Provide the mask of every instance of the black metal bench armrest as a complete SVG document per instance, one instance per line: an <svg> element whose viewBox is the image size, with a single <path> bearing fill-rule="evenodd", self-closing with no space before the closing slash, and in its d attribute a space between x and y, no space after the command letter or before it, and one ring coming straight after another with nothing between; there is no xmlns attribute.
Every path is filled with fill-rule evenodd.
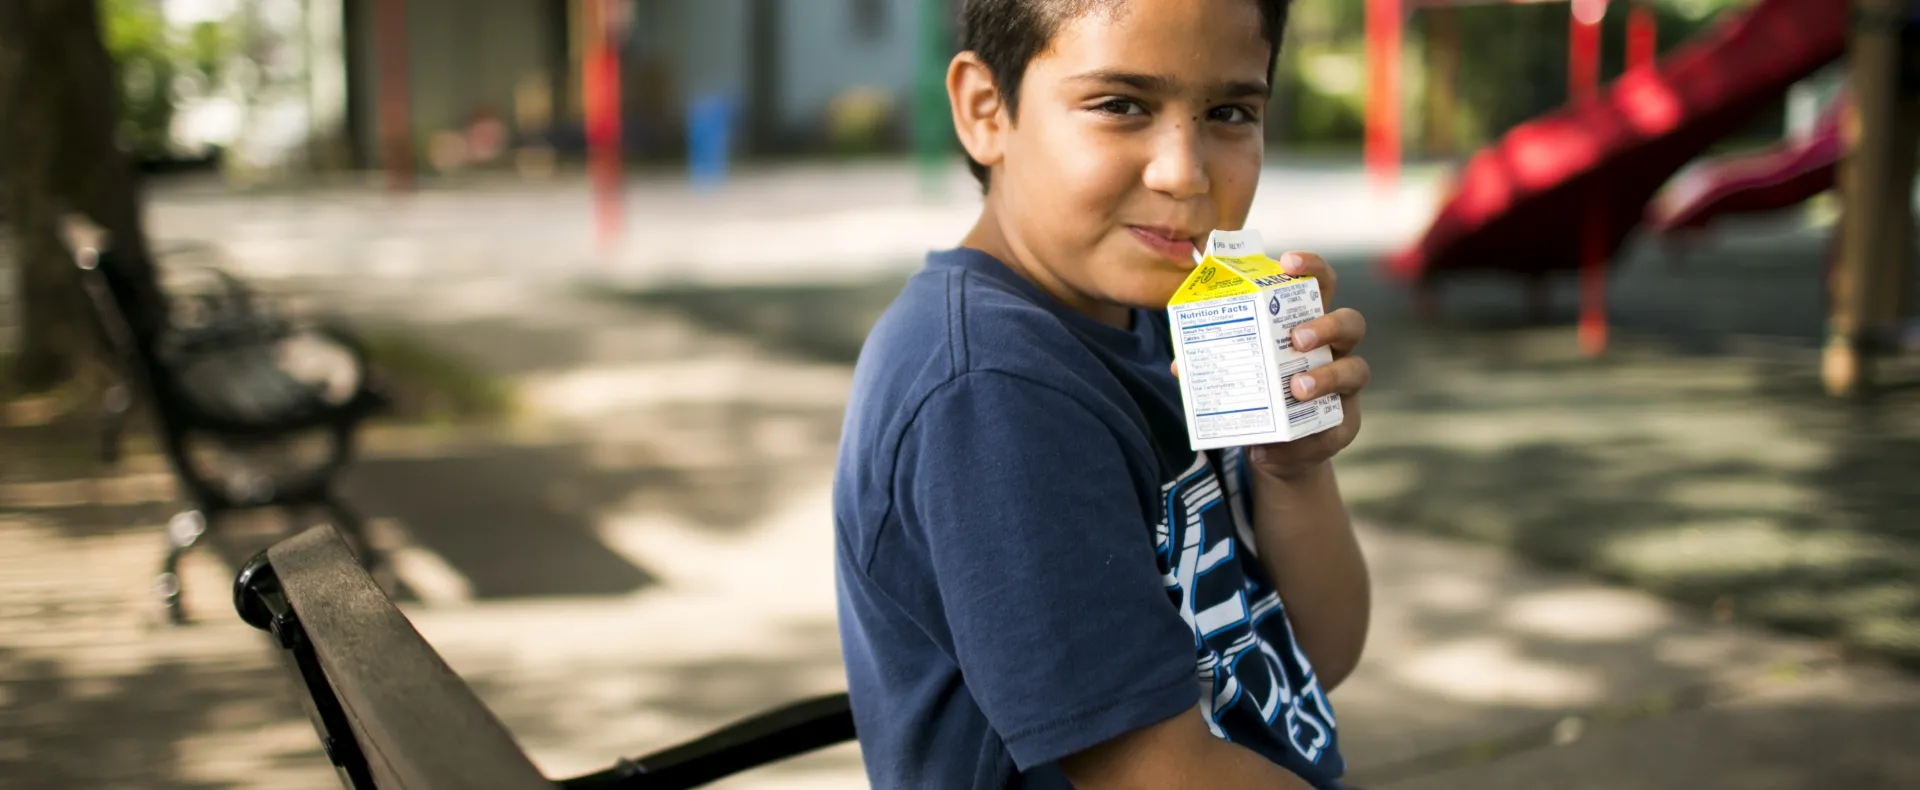
<svg viewBox="0 0 1920 790"><path fill-rule="evenodd" d="M565 790L682 790L698 787L729 775L855 739L854 724L847 694L839 693L802 701L733 724L690 742L637 759L626 760L607 770L559 782Z"/></svg>
<svg viewBox="0 0 1920 790"><path fill-rule="evenodd" d="M594 774L554 783L541 776L496 718L417 632L359 564L331 526L319 526L287 539L251 560L235 580L235 606L243 621L272 634L291 654L308 693L317 730L330 758L347 773L351 787L432 790L440 788L565 788L569 790L682 790L854 738L854 725L846 693L807 700L749 718L686 743Z"/></svg>
<svg viewBox="0 0 1920 790"><path fill-rule="evenodd" d="M320 716L321 738L336 761L351 764L355 753L363 757L372 786L410 790L467 790L484 787L505 790L551 789L556 786L540 773L501 724L458 675L453 672L365 572L331 526L318 526L278 543L248 567L236 581L236 604L243 618L270 629L295 658ZM330 704L340 710L333 723L325 721Z"/></svg>

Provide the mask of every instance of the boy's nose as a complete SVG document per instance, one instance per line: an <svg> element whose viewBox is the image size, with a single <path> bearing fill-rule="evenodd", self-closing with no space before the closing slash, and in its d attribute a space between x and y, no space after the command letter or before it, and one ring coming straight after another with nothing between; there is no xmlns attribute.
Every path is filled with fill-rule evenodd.
<svg viewBox="0 0 1920 790"><path fill-rule="evenodd" d="M1179 123L1172 126L1156 140L1152 158L1148 163L1143 177L1144 185L1148 188L1182 200L1204 195L1208 192L1210 185L1200 150L1200 138L1198 124Z"/></svg>

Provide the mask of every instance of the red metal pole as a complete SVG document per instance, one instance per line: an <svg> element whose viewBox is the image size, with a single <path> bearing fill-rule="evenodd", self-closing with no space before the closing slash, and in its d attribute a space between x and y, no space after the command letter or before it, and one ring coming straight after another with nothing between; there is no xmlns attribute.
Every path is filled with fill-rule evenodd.
<svg viewBox="0 0 1920 790"><path fill-rule="evenodd" d="M1366 111L1366 132L1364 158L1367 170L1378 186L1392 186L1397 180L1401 156L1399 76L1403 32L1401 0L1367 0L1366 17L1368 84Z"/></svg>
<svg viewBox="0 0 1920 790"><path fill-rule="evenodd" d="M1585 96L1598 86L1601 30L1600 21L1604 14L1605 1L1592 2L1574 1L1571 5L1568 76L1570 100Z"/></svg>
<svg viewBox="0 0 1920 790"><path fill-rule="evenodd" d="M1654 63L1657 55L1657 22L1651 10L1642 4L1635 4L1629 11L1626 46L1626 64L1629 69L1637 69L1650 66Z"/></svg>
<svg viewBox="0 0 1920 790"><path fill-rule="evenodd" d="M379 126L383 164L389 190L398 192L412 189L414 182L414 164L412 156L409 83L410 75L406 25L407 17L406 0L381 0L378 7L376 33L379 56L378 65Z"/></svg>
<svg viewBox="0 0 1920 790"><path fill-rule="evenodd" d="M1603 209L1604 184L1593 183L1587 193L1580 252L1581 310L1578 332L1579 345L1586 355L1596 356L1605 350L1608 331L1605 302L1606 290L1606 253L1607 219ZM1601 39L1601 24L1605 11L1605 0L1575 0L1571 5L1569 52L1569 101L1576 101L1594 94L1599 89L1599 59Z"/></svg>
<svg viewBox="0 0 1920 790"><path fill-rule="evenodd" d="M624 0L589 0L589 38L583 69L590 176L595 196L597 228L602 246L609 246L620 237L623 210L621 188L622 145L619 50L620 21L616 5Z"/></svg>

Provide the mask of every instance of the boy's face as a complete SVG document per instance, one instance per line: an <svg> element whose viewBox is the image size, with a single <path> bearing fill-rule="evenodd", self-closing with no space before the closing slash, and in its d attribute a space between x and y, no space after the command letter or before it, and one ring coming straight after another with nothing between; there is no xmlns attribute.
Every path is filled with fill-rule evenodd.
<svg viewBox="0 0 1920 790"><path fill-rule="evenodd" d="M1240 229L1253 199L1263 156L1262 116L1268 95L1269 44L1262 38L1260 10L1251 0L1126 0L1063 23L1048 49L1030 63L1019 94L1017 118L998 131L998 161L991 163L990 209L1020 265L1073 306L1099 316L1117 306L1162 307L1193 267L1192 253L1212 229Z"/></svg>

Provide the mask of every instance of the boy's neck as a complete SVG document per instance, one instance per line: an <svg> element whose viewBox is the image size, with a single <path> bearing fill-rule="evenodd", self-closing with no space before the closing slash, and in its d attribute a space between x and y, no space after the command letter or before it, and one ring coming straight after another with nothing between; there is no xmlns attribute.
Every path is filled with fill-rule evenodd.
<svg viewBox="0 0 1920 790"><path fill-rule="evenodd" d="M1079 291L1056 276L1046 265L1023 254L1010 238L998 220L993 201L990 195L977 222L961 241L962 246L978 250L994 257L1020 276L1074 312L1116 328L1132 330L1133 310L1126 306L1101 301Z"/></svg>

